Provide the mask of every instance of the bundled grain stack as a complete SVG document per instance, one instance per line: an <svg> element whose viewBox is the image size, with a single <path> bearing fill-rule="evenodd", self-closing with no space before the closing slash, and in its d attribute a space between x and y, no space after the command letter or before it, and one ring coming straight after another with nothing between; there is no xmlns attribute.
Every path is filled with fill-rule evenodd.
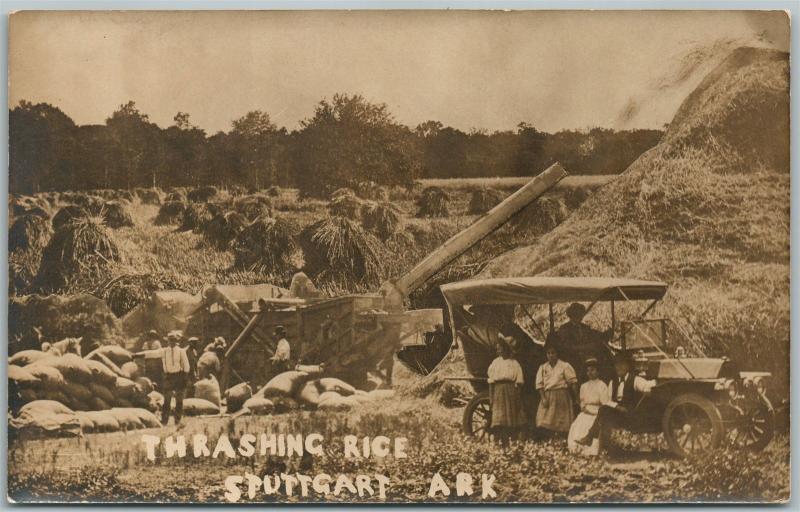
<svg viewBox="0 0 800 512"><path fill-rule="evenodd" d="M329 201L332 201L338 198L345 196L356 196L356 193L351 188L343 187L335 190L331 193L329 197Z"/></svg>
<svg viewBox="0 0 800 512"><path fill-rule="evenodd" d="M37 215L27 214L17 218L11 226L9 230L9 244L8 248L9 252L20 250L25 251L30 250L41 251L47 244L52 233L50 226L49 218Z"/></svg>
<svg viewBox="0 0 800 512"><path fill-rule="evenodd" d="M269 274L281 274L292 270L292 258L297 249L295 238L296 228L293 224L282 218L275 218L263 217L257 219L241 231L234 241L232 248L235 257L234 264L235 268L257 271Z"/></svg>
<svg viewBox="0 0 800 512"><path fill-rule="evenodd" d="M75 219L91 217L90 216L89 212L83 207L75 205L68 205L59 209L53 217L52 220L52 226L54 230L57 230Z"/></svg>
<svg viewBox="0 0 800 512"><path fill-rule="evenodd" d="M485 213L498 204L504 199L504 194L500 191L493 188L484 187L471 191L471 194L468 209L468 213L474 215L480 215Z"/></svg>
<svg viewBox="0 0 800 512"><path fill-rule="evenodd" d="M198 203L207 202L214 198L218 195L218 189L213 186L204 186L193 189L186 196L189 202Z"/></svg>
<svg viewBox="0 0 800 512"><path fill-rule="evenodd" d="M142 204L159 205L161 204L161 194L160 189L155 188L144 189L140 188L136 190L136 194Z"/></svg>
<svg viewBox="0 0 800 512"><path fill-rule="evenodd" d="M110 199L118 201L130 203L133 202L136 197L132 191L128 190L121 189L115 190L110 195Z"/></svg>
<svg viewBox="0 0 800 512"><path fill-rule="evenodd" d="M184 213L186 210L186 205L184 202L176 200L170 200L168 196L167 201L160 207L157 215L154 221L154 225L160 225L181 224L183 221Z"/></svg>
<svg viewBox="0 0 800 512"><path fill-rule="evenodd" d="M789 318L789 103L788 54L765 49L739 48L709 74L684 101L659 144L641 156L620 177L594 192L566 221L531 246L516 249L492 261L484 276L532 276L542 274L557 276L613 276L664 280L672 286L658 313L676 323L674 343L701 348L709 356L728 356L744 368L773 371L775 388L788 390Z"/></svg>
<svg viewBox="0 0 800 512"><path fill-rule="evenodd" d="M43 251L42 260L36 279L36 285L40 290L51 291L61 290L78 281L92 283L102 279L107 273L110 262L121 261L121 254L114 239L100 219L93 217L77 219L56 231Z"/></svg>
<svg viewBox="0 0 800 512"><path fill-rule="evenodd" d="M328 205L328 208L331 215L338 216L350 219L354 219L358 220L360 217L362 208L364 207L364 201L354 195L345 194L341 194L333 198L332 198Z"/></svg>
<svg viewBox="0 0 800 512"><path fill-rule="evenodd" d="M561 199L556 197L543 197L535 202L527 206L512 218L509 224L516 233L537 236L551 231L568 217L569 213L565 205Z"/></svg>
<svg viewBox="0 0 800 512"><path fill-rule="evenodd" d="M165 202L177 202L186 203L186 195L180 191L176 190L168 193L165 198Z"/></svg>
<svg viewBox="0 0 800 512"><path fill-rule="evenodd" d="M218 212L217 207L204 203L188 203L183 213L181 225L179 226L178 231L187 231L200 232L204 230Z"/></svg>
<svg viewBox="0 0 800 512"><path fill-rule="evenodd" d="M209 245L214 248L221 251L228 250L235 239L249 224L248 220L238 212L232 211L221 214L217 214L208 224L203 233L204 238Z"/></svg>
<svg viewBox="0 0 800 512"><path fill-rule="evenodd" d="M136 275L130 274L116 277L102 288L100 295L106 302L116 316L120 318L143 302L147 301L151 294L159 288L154 278L150 275Z"/></svg>
<svg viewBox="0 0 800 512"><path fill-rule="evenodd" d="M431 218L440 217L445 217L449 216L449 211L448 204L450 200L449 194L439 187L432 186L424 189L416 202L418 209L416 216L420 218L431 217Z"/></svg>
<svg viewBox="0 0 800 512"><path fill-rule="evenodd" d="M356 194L360 197L364 199L376 201L384 201L388 200L388 193L386 189L373 181L362 181L356 187Z"/></svg>
<svg viewBox="0 0 800 512"><path fill-rule="evenodd" d="M306 271L315 277L370 285L379 282L381 275L381 270L386 263L382 257L385 253L385 247L376 237L366 232L355 221L342 217L331 217L317 222L305 228L299 237L305 258Z"/></svg>
<svg viewBox="0 0 800 512"><path fill-rule="evenodd" d="M272 216L272 204L269 198L258 194L239 197L234 200L233 207L234 210L245 217L248 221L252 221L260 217L268 217Z"/></svg>
<svg viewBox="0 0 800 512"><path fill-rule="evenodd" d="M125 227L133 227L134 225L133 219L127 207L118 201L109 201L105 203L101 212L103 220L107 226L113 229L117 229Z"/></svg>
<svg viewBox="0 0 800 512"><path fill-rule="evenodd" d="M395 233L402 229L403 223L402 213L400 209L392 203L386 202L368 202L363 208L361 217L363 227L367 230L375 233L378 238L384 241L388 239Z"/></svg>
<svg viewBox="0 0 800 512"><path fill-rule="evenodd" d="M102 210L105 200L101 197L96 196L83 193L71 193L69 196L68 202L86 209L91 215L99 215Z"/></svg>
<svg viewBox="0 0 800 512"><path fill-rule="evenodd" d="M270 186L267 190L267 196L270 197L278 197L281 195L281 191L280 187L276 186L272 185L274 186Z"/></svg>
<svg viewBox="0 0 800 512"><path fill-rule="evenodd" d="M39 349L42 341L54 342L68 338L81 338L81 353L86 354L92 346L118 342L122 334L120 322L103 300L87 293L71 296L53 295L47 296L33 295L12 298L9 302L8 326L9 344L9 354L14 354L31 349Z"/></svg>

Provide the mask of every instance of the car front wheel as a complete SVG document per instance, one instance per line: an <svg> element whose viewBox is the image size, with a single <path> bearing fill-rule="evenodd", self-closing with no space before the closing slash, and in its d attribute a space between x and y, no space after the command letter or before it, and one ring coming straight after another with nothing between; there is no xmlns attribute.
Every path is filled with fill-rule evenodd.
<svg viewBox="0 0 800 512"><path fill-rule="evenodd" d="M714 403L703 396L691 393L687 393L679 396L671 401L665 410L662 422L663 432L670 449L679 456L684 457L713 450L719 446L724 436L724 427L722 417L718 409Z"/></svg>

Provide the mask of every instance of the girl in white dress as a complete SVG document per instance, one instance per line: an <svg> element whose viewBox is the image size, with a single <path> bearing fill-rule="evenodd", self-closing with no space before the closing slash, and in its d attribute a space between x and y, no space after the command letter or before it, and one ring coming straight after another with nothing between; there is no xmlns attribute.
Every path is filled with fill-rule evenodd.
<svg viewBox="0 0 800 512"><path fill-rule="evenodd" d="M596 420L599 408L608 398L608 387L603 381L599 379L598 362L596 358L590 358L585 361L585 366L589 380L580 387L580 403L581 411L571 426L568 435L568 448L571 453L577 453L590 456L597 455L599 446L598 439L591 440L591 444L587 445L589 432Z"/></svg>

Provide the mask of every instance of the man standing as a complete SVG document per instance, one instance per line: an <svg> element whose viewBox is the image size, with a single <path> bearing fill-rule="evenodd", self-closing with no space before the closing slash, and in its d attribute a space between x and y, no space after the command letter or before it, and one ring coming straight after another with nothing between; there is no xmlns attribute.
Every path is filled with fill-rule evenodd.
<svg viewBox="0 0 800 512"><path fill-rule="evenodd" d="M585 324L583 320L587 312L586 307L579 303L573 303L565 310L569 321L558 328L553 341L563 359L571 363L575 369L580 381L586 381L586 372L583 364L586 359L594 358L600 362L599 368L602 378L610 378L611 363L610 359L611 353L606 345L611 339L613 335L613 329L602 331L597 330Z"/></svg>
<svg viewBox="0 0 800 512"><path fill-rule="evenodd" d="M172 398L175 397L175 425L180 422L183 410L183 399L190 368L189 361L185 351L179 345L184 333L180 331L171 331L167 337L168 346L162 352L164 403L162 409L162 424L167 425L170 415Z"/></svg>
<svg viewBox="0 0 800 512"><path fill-rule="evenodd" d="M159 336L156 330L150 330L145 337L142 346L142 351L146 351L160 349L162 348L160 343Z"/></svg>
<svg viewBox="0 0 800 512"><path fill-rule="evenodd" d="M273 332L273 337L276 341L276 347L275 352L271 359L272 365L273 375L277 375L291 369L290 366L291 350L290 345L286 337L286 331L283 325L277 325Z"/></svg>

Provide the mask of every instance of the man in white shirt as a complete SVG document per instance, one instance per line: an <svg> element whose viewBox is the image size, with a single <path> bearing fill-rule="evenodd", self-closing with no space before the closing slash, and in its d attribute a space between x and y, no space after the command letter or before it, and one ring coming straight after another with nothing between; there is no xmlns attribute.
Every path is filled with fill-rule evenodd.
<svg viewBox="0 0 800 512"><path fill-rule="evenodd" d="M180 331L171 331L167 337L168 346L162 349L163 385L164 403L162 409L162 424L167 425L170 415L172 398L175 397L175 424L179 423L182 416L184 392L186 387L186 383L190 370L190 365L186 352L179 345L184 333Z"/></svg>
<svg viewBox="0 0 800 512"><path fill-rule="evenodd" d="M271 359L272 365L273 375L277 375L283 372L290 370L291 350L290 344L286 338L286 329L281 325L274 327L273 336L276 341L276 347L275 352Z"/></svg>
<svg viewBox="0 0 800 512"><path fill-rule="evenodd" d="M610 432L616 427L629 426L637 419L633 412L647 393L656 385L656 381L643 378L633 370L633 361L630 355L625 353L620 353L615 358L614 364L616 375L608 384L608 397L606 403L600 406L596 421L587 438L599 438L601 449L610 436Z"/></svg>

